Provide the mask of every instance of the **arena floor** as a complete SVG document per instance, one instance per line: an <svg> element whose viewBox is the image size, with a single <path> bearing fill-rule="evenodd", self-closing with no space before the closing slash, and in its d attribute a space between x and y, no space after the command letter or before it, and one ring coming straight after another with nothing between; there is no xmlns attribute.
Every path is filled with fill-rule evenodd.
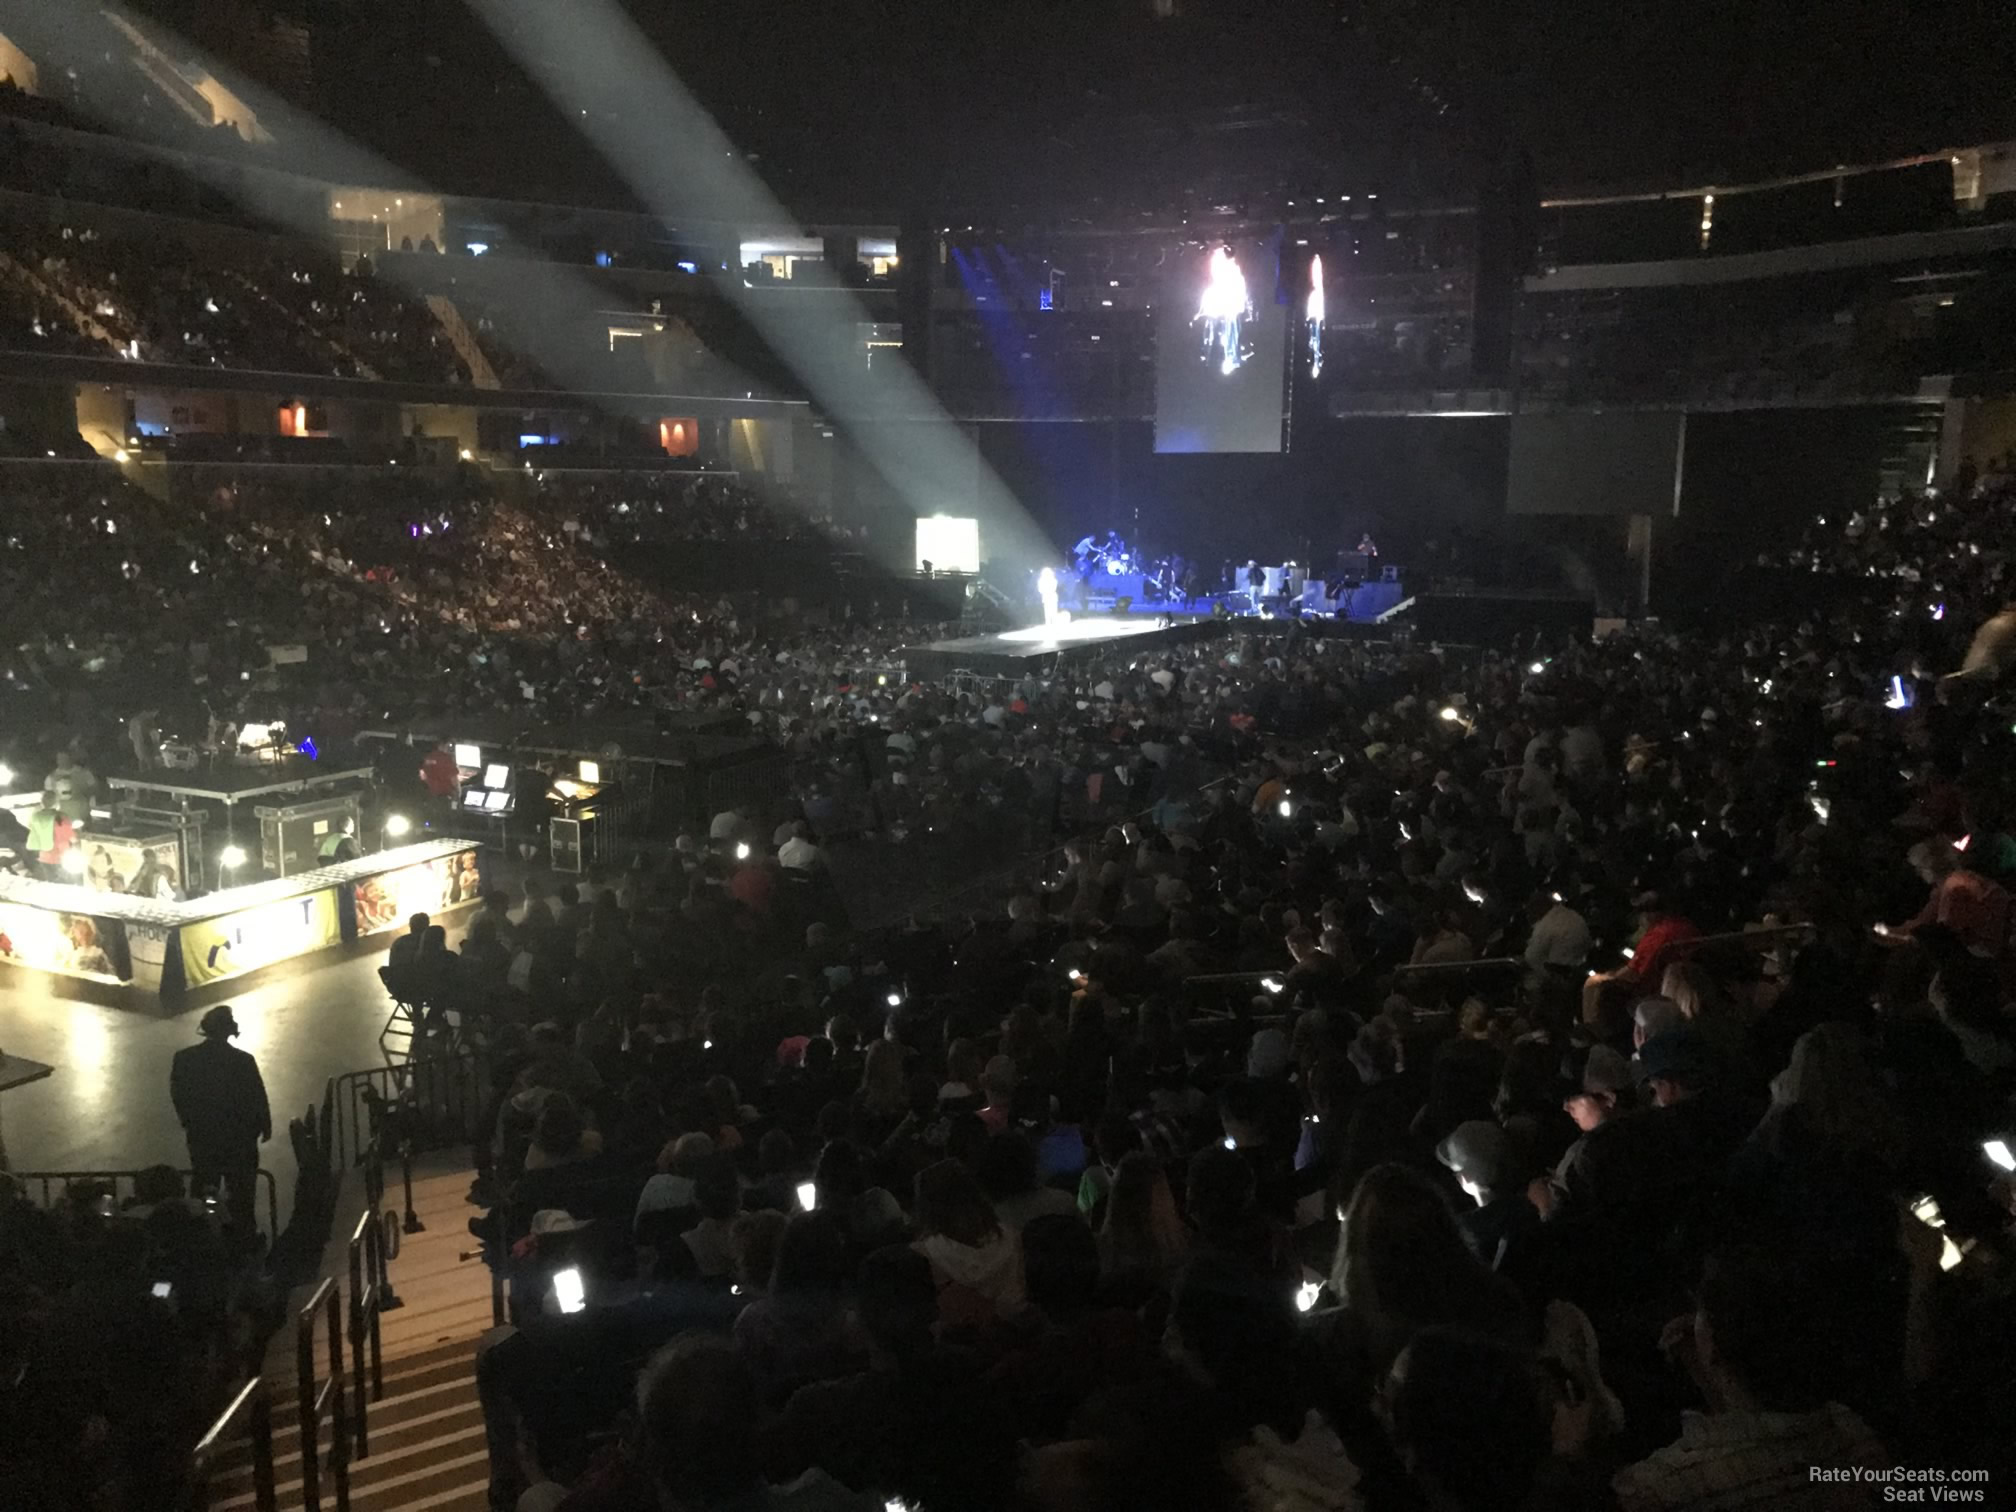
<svg viewBox="0 0 2016 1512"><path fill-rule="evenodd" d="M187 1149L169 1101L169 1067L173 1052L198 1041L197 1022L209 1004L169 1015L59 998L49 991L50 978L18 968L0 968L0 1045L10 1054L54 1064L52 1077L4 1094L0 1115L11 1165L16 1171L131 1169L154 1163L186 1164ZM376 974L383 953L373 952L261 980L229 998L243 1031L236 1043L259 1061L273 1111L274 1141L262 1150L262 1165L275 1174L282 1223L291 1209L297 1167L285 1123L322 1099L329 1076L384 1063L376 1040L385 1018L385 994Z"/></svg>

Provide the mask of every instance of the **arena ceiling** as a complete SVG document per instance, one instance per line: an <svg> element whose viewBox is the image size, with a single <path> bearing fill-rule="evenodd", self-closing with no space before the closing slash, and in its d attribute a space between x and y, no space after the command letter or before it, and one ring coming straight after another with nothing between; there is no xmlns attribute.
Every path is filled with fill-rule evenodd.
<svg viewBox="0 0 2016 1512"><path fill-rule="evenodd" d="M1256 213L1295 195L1377 189L1393 201L1465 201L1511 158L1530 156L1535 181L1550 189L1728 180L2016 136L2016 97L2005 88L2016 54L2004 0L1951 0L1925 7L1870 0L1232 0L803 0L779 7L738 0L626 0L627 8L782 199L808 219L893 220L911 212L950 224L1161 223L1221 206ZM137 9L274 86L425 181L464 192L623 204L623 188L458 0L138 0Z"/></svg>

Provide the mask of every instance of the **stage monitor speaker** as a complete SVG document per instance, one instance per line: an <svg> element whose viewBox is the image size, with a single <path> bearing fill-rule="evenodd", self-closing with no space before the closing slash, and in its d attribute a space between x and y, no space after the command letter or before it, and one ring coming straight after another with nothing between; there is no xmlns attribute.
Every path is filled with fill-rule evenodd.
<svg viewBox="0 0 2016 1512"><path fill-rule="evenodd" d="M1426 593L1416 596L1410 618L1417 635L1433 641L1494 647L1541 629L1550 633L1566 631L1585 637L1594 634L1594 604L1587 599L1541 594L1476 592L1472 593Z"/></svg>

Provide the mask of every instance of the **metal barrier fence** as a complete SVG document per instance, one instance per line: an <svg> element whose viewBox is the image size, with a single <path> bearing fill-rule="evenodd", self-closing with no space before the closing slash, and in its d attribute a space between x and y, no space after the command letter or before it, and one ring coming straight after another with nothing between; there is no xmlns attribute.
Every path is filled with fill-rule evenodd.
<svg viewBox="0 0 2016 1512"><path fill-rule="evenodd" d="M331 1434L327 1465L333 1485L336 1512L349 1512L351 1450L348 1403L345 1395L343 1345L343 1317L340 1291L334 1278L326 1278L296 1316L296 1352L299 1432L304 1512L320 1512L322 1464L319 1427L325 1406L331 1413ZM314 1332L318 1316L325 1319L329 1374L318 1383Z"/></svg>
<svg viewBox="0 0 2016 1512"><path fill-rule="evenodd" d="M132 1189L144 1172L136 1170L111 1171L19 1171L10 1173L24 1184L34 1183L39 1188L39 1204L46 1209L58 1198L67 1196L75 1184L102 1184L110 1186L115 1210L122 1204L122 1186L126 1197L132 1195ZM267 1219L266 1231L269 1239L277 1239L280 1232L277 1202L277 1182L272 1172L260 1167L256 1173L258 1183L264 1188ZM184 1180L185 1190L194 1191L195 1172L185 1169L176 1173ZM62 1184L60 1191L54 1189L57 1182Z"/></svg>
<svg viewBox="0 0 2016 1512"><path fill-rule="evenodd" d="M331 1079L324 1099L332 1126L335 1173L362 1162L366 1148L380 1137L389 1118L398 1121L397 1136L389 1142L421 1151L468 1141L472 1137L483 1099L482 1068L473 1052L465 1049L436 1053L390 1065L350 1072Z"/></svg>
<svg viewBox="0 0 2016 1512"><path fill-rule="evenodd" d="M273 1455L271 1398L262 1377L254 1376L245 1384L191 1452L187 1506L190 1512L208 1512L211 1484L218 1460L235 1440L235 1433L242 1421L249 1437L256 1512L276 1512L277 1504Z"/></svg>

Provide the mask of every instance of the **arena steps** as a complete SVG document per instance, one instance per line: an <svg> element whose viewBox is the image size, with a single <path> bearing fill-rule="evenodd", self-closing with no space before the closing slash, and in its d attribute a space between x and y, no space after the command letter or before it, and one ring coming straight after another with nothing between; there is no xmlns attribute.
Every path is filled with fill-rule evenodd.
<svg viewBox="0 0 2016 1512"><path fill-rule="evenodd" d="M425 1231L402 1236L400 1253L388 1266L392 1284L403 1305L381 1316L384 1397L367 1405L368 1454L350 1465L351 1506L359 1512L487 1512L488 1458L475 1380L475 1350L491 1319L488 1271L458 1256L474 1246L465 1224L472 1211L464 1199L474 1172L463 1169L414 1178L413 1207ZM274 1384L274 1469L278 1506L291 1512L305 1507L293 1332L290 1326L275 1338L266 1359L266 1379ZM208 1502L212 1512L250 1512L255 1505L248 1444L240 1442L220 1469ZM321 1459L320 1507L336 1506L329 1461L331 1424L326 1410L316 1426ZM403 1195L396 1178L386 1196L385 1207L403 1212ZM344 1251L333 1246L329 1273L344 1275ZM326 1370L326 1344L317 1334L317 1367Z"/></svg>
<svg viewBox="0 0 2016 1512"><path fill-rule="evenodd" d="M341 357L354 365L358 377L374 382L382 381L382 375L374 368L343 346L341 342L318 330L299 315L288 308L241 270L229 269L224 275L240 289L246 298L261 308L269 317L294 329L310 351L326 352Z"/></svg>
<svg viewBox="0 0 2016 1512"><path fill-rule="evenodd" d="M474 388L494 390L501 387L500 379L467 320L449 297L439 294L428 294L426 304L471 375L471 383Z"/></svg>
<svg viewBox="0 0 2016 1512"><path fill-rule="evenodd" d="M32 295L60 308L86 333L105 344L115 355L124 355L125 344L107 328L87 306L71 293L59 287L35 268L23 263L6 253L0 251L0 274Z"/></svg>

